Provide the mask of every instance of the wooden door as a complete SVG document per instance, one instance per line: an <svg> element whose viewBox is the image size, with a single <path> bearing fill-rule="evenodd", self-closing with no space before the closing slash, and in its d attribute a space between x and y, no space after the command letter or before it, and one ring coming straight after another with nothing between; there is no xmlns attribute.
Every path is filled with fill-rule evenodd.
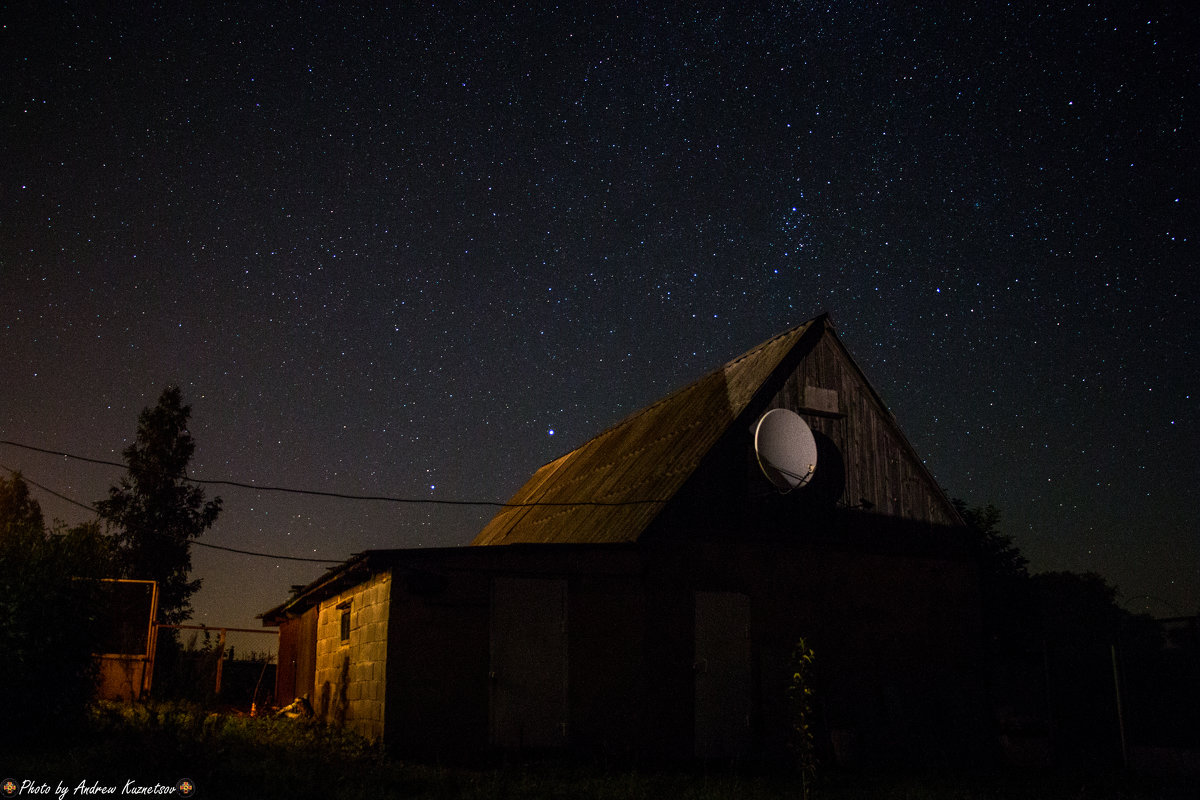
<svg viewBox="0 0 1200 800"><path fill-rule="evenodd" d="M490 738L493 746L504 748L552 748L564 746L567 740L567 582L561 579L519 578L495 578L492 583L490 625L491 677L490 717Z"/></svg>
<svg viewBox="0 0 1200 800"><path fill-rule="evenodd" d="M696 592L695 599L694 680L695 756L707 759L734 758L748 754L750 743L751 682L750 611L749 596L728 592Z"/></svg>

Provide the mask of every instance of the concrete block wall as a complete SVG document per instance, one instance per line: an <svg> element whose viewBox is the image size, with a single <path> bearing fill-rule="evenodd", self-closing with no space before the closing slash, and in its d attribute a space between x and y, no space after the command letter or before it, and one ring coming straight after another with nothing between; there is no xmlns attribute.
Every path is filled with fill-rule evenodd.
<svg viewBox="0 0 1200 800"><path fill-rule="evenodd" d="M386 571L372 575L365 581L321 602L317 625L316 666L314 711L326 721L373 740L381 740L384 734L388 615L390 603L391 575ZM341 640L341 617L347 602L350 610L349 640Z"/></svg>

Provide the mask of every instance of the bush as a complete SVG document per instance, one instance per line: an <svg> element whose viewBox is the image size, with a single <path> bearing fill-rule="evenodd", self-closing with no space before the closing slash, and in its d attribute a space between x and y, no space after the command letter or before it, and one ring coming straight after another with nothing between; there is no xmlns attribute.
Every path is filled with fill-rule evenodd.
<svg viewBox="0 0 1200 800"><path fill-rule="evenodd" d="M96 665L92 657L97 639L97 602L100 588L95 579L105 563L104 539L95 523L49 531L44 525L41 511L19 474L10 479L0 478L0 609L0 704L5 716L4 735L9 738L44 735L78 724L94 691Z"/></svg>

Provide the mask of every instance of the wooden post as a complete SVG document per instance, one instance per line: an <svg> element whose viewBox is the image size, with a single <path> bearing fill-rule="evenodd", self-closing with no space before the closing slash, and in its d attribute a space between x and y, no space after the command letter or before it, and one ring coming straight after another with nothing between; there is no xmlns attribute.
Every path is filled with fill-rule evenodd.
<svg viewBox="0 0 1200 800"><path fill-rule="evenodd" d="M1116 706L1123 764L1124 769L1129 769L1129 761L1122 699L1121 684L1119 675L1117 651L1115 643L1110 645L1112 657L1112 664L1114 687L1116 699Z"/></svg>
<svg viewBox="0 0 1200 800"><path fill-rule="evenodd" d="M219 637L216 670L215 695L219 697L221 690L222 674L226 633L226 629L222 627L219 631Z"/></svg>
<svg viewBox="0 0 1200 800"><path fill-rule="evenodd" d="M151 595L150 622L147 634L147 659L143 666L143 680L141 689L139 693L139 700L149 697L152 686L157 649L157 642L159 625L157 621L157 611L158 589L156 581L151 581Z"/></svg>

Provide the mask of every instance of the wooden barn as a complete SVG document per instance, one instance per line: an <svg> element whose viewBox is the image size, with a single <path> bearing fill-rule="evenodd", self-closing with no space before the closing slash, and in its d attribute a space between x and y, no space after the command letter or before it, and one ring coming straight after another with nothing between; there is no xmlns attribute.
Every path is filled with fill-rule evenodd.
<svg viewBox="0 0 1200 800"><path fill-rule="evenodd" d="M785 757L790 725L785 699L794 645L802 636L815 652L815 718L820 746L842 761L955 760L978 741L983 719L977 580L964 546L962 522L824 316L776 336L540 468L467 548L375 550L353 557L262 616L281 629L277 698L308 695L318 715L409 754L458 759L496 751L559 750L620 758L736 760ZM789 409L805 423L815 450L815 471L795 478L804 485L782 492L755 445L759 421L773 409Z"/></svg>

